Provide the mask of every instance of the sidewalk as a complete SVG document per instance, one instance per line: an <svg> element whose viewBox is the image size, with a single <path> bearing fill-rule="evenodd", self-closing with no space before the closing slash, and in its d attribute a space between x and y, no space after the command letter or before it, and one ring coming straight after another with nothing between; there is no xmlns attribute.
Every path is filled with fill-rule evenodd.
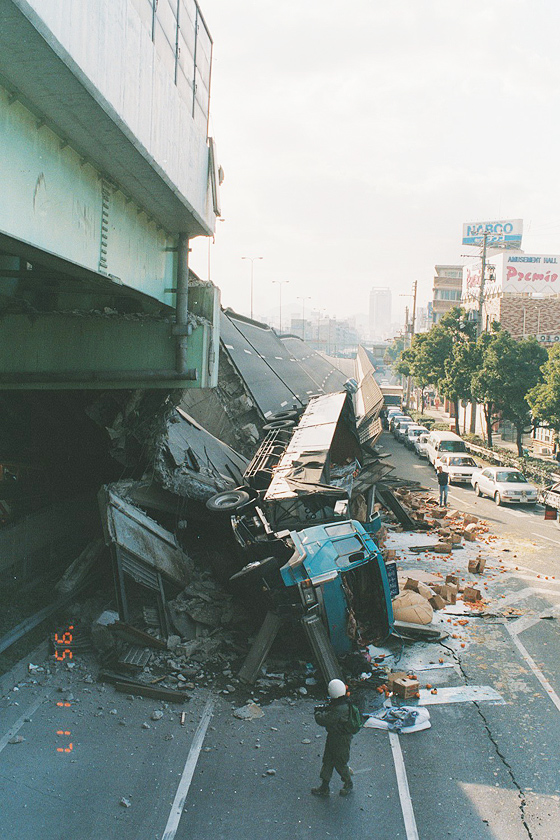
<svg viewBox="0 0 560 840"><path fill-rule="evenodd" d="M424 410L424 415L433 417L439 423L449 425L450 430L455 430L451 428L454 423L454 418L441 407L437 409L433 407L426 406ZM517 456L517 444L513 441L503 440L500 433L494 435L494 444L497 448L507 450ZM529 435L525 435L523 439L523 444L525 448L529 450L530 456L549 463L555 463L555 458L551 456L540 455L531 451L531 439ZM465 434L462 428L460 434Z"/></svg>

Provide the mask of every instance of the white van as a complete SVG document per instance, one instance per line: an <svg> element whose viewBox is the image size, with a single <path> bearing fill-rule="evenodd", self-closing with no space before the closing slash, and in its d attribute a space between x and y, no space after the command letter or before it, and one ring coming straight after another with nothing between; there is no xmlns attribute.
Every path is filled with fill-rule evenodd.
<svg viewBox="0 0 560 840"><path fill-rule="evenodd" d="M444 452L448 453L457 452L467 452L464 441L456 434L452 432L440 431L432 431L429 436L426 445L426 451L429 462L435 466L435 461L439 454Z"/></svg>

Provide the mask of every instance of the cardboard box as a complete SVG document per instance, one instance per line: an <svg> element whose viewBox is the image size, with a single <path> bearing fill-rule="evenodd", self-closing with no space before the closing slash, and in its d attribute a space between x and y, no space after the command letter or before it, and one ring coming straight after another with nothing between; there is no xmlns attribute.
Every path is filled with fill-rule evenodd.
<svg viewBox="0 0 560 840"><path fill-rule="evenodd" d="M463 533L463 536L466 541L475 541L476 537L474 533L465 530Z"/></svg>
<svg viewBox="0 0 560 840"><path fill-rule="evenodd" d="M448 574L445 579L445 583L448 584L454 585L454 586L458 587L459 583L459 579L456 575L450 574Z"/></svg>
<svg viewBox="0 0 560 840"><path fill-rule="evenodd" d="M451 542L438 542L433 548L432 550L437 553L450 553L452 550L452 546Z"/></svg>
<svg viewBox="0 0 560 840"><path fill-rule="evenodd" d="M470 560L468 564L468 569L469 573L478 574L482 574L485 568L486 563L486 559L479 556L475 559Z"/></svg>
<svg viewBox="0 0 560 840"><path fill-rule="evenodd" d="M473 603L483 599L480 590L473 587L465 587L463 594L463 601Z"/></svg>
<svg viewBox="0 0 560 840"><path fill-rule="evenodd" d="M393 692L404 699L413 698L419 691L419 681L404 677L403 677L393 681Z"/></svg>
<svg viewBox="0 0 560 840"><path fill-rule="evenodd" d="M417 591L420 595L428 600L435 594L433 588L421 582L418 582Z"/></svg>
<svg viewBox="0 0 560 840"><path fill-rule="evenodd" d="M406 678L407 676L406 672L400 671L395 672L389 672L386 683L389 691L393 691L393 685L396 680Z"/></svg>
<svg viewBox="0 0 560 840"><path fill-rule="evenodd" d="M428 600L434 610L442 609L446 606L446 602L440 594L435 594Z"/></svg>
<svg viewBox="0 0 560 840"><path fill-rule="evenodd" d="M408 578L404 587L405 590L410 590L416 592L418 592L418 588L419 582L418 580L412 578Z"/></svg>

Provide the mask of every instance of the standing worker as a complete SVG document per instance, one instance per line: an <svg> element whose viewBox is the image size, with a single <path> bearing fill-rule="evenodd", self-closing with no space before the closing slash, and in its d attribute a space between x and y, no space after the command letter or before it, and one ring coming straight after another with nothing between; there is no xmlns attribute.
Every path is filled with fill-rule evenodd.
<svg viewBox="0 0 560 840"><path fill-rule="evenodd" d="M440 497L439 502L440 506L447 507L449 477L447 472L443 470L443 468L440 464L437 469L437 478L439 487Z"/></svg>
<svg viewBox="0 0 560 840"><path fill-rule="evenodd" d="M316 788L312 788L311 793L317 796L329 796L330 792L329 785L334 768L343 780L343 786L340 792L340 796L348 796L354 788L348 763L350 754L350 748L353 735L351 717L351 703L347 693L346 685L340 679L332 679L328 685L329 701L327 705L315 708L315 719L318 724L326 728L327 736L320 773L321 785Z"/></svg>

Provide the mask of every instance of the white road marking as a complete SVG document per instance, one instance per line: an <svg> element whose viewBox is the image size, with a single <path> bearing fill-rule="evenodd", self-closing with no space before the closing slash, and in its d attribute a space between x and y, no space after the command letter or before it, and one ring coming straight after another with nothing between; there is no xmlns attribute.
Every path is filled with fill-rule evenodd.
<svg viewBox="0 0 560 840"><path fill-rule="evenodd" d="M225 347L228 349L233 350L234 348L234 346L233 345L225 344Z"/></svg>
<svg viewBox="0 0 560 840"><path fill-rule="evenodd" d="M244 352L247 354L252 355L252 352L248 350L245 348L244 347Z"/></svg>
<svg viewBox="0 0 560 840"><path fill-rule="evenodd" d="M173 840L177 830L202 746L208 726L212 716L215 700L211 698L207 702L197 729L195 733L173 803L162 840Z"/></svg>
<svg viewBox="0 0 560 840"><path fill-rule="evenodd" d="M505 627L513 642L524 659L527 663L537 679L541 684L556 708L560 711L560 698L556 693L542 672L538 667L530 655L525 647L520 641L515 633L511 632L509 626L505 623Z"/></svg>
<svg viewBox="0 0 560 840"><path fill-rule="evenodd" d="M537 615L530 616L526 615L521 617L515 621L508 623L509 632L517 636L518 635L536 624L544 618L551 616L556 615L560 612L560 605L544 610Z"/></svg>
<svg viewBox="0 0 560 840"><path fill-rule="evenodd" d="M421 689L419 704L423 706L429 705L440 704L472 702L484 702L504 703L502 696L494 689L490 686L465 685L463 686L447 687L439 688L437 694L433 695L429 689Z"/></svg>
<svg viewBox="0 0 560 840"><path fill-rule="evenodd" d="M560 545L560 541L556 540L553 539L535 532L531 532L534 534L532 535L538 536L538 537Z"/></svg>
<svg viewBox="0 0 560 840"><path fill-rule="evenodd" d="M287 401L283 401L282 403L281 401L281 407L285 407L283 406L287 405Z"/></svg>
<svg viewBox="0 0 560 840"><path fill-rule="evenodd" d="M418 832L409 788L403 756L398 735L393 732L389 732L389 738L394 762L400 800L407 840L419 840L419 836Z"/></svg>
<svg viewBox="0 0 560 840"><path fill-rule="evenodd" d="M44 701L50 696L51 692L49 691L38 698L11 727L7 733L0 740L0 752L2 751L12 738L16 735L28 718L30 718Z"/></svg>

